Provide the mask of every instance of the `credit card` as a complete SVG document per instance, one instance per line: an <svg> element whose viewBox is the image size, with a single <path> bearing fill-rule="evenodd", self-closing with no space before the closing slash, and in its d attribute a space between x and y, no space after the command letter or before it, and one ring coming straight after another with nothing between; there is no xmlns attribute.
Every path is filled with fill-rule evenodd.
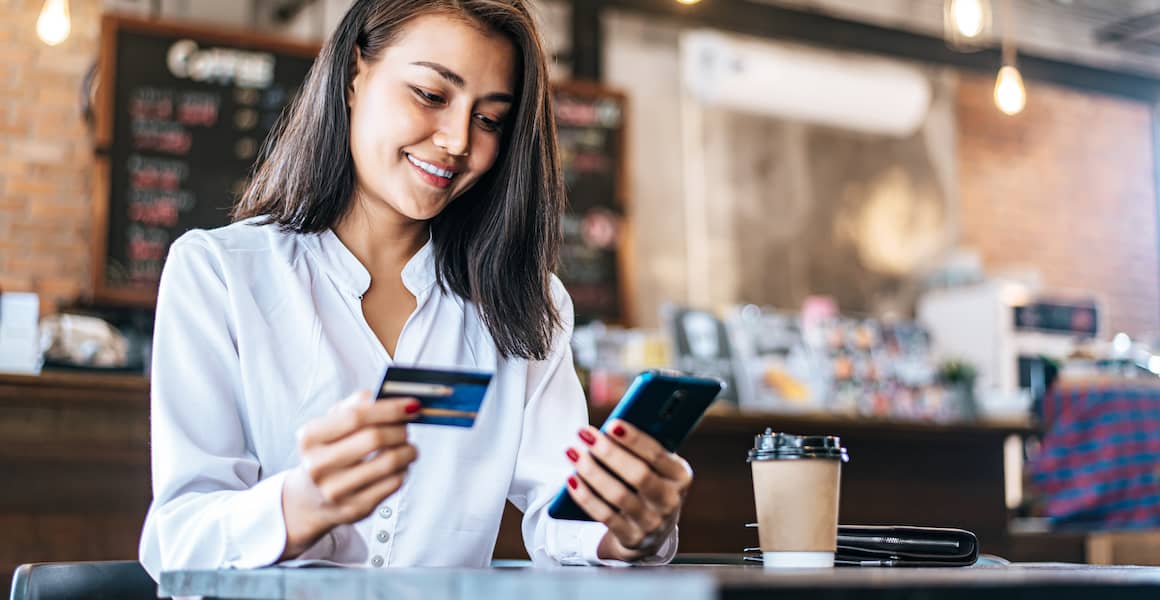
<svg viewBox="0 0 1160 600"><path fill-rule="evenodd" d="M377 393L377 398L414 397L422 404L418 416L412 423L462 427L471 428L475 422L492 375L488 373L442 369L403 367L393 365L388 367Z"/></svg>

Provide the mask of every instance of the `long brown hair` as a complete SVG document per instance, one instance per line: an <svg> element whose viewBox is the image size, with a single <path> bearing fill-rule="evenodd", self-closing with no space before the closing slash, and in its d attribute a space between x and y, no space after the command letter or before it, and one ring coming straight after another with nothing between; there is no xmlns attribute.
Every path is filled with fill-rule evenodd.
<svg viewBox="0 0 1160 600"><path fill-rule="evenodd" d="M266 141L251 181L234 210L235 220L261 216L289 231L314 234L334 226L347 211L354 193L356 180L351 152L347 93L353 76L355 48L368 63L377 60L410 20L421 15L440 13L468 19L507 37L516 48L522 72L517 75L516 104L502 139L496 163L480 180L430 222L439 285L475 303L502 357L544 359L561 322L551 297L550 280L559 252L564 194L546 63L538 32L524 0L356 0L316 59L302 88Z"/></svg>

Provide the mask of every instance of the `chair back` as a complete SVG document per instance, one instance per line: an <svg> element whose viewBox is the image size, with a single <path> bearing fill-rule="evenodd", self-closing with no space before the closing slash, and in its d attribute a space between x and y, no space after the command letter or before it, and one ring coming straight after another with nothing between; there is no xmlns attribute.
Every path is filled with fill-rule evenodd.
<svg viewBox="0 0 1160 600"><path fill-rule="evenodd" d="M92 562L60 562L24 564L17 568L13 576L10 599L15 600L157 600L157 584L137 561L96 561Z"/></svg>

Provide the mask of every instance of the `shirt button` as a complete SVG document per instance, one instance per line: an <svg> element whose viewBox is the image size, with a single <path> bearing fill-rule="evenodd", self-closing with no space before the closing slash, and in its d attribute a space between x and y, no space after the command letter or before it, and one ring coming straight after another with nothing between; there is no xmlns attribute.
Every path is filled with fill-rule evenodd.
<svg viewBox="0 0 1160 600"><path fill-rule="evenodd" d="M380 531L376 534L376 538L379 542L384 543L390 539L390 534L386 531Z"/></svg>
<svg viewBox="0 0 1160 600"><path fill-rule="evenodd" d="M379 509L379 516L384 519L389 519L393 513L392 509L388 506L384 506Z"/></svg>
<svg viewBox="0 0 1160 600"><path fill-rule="evenodd" d="M375 567L380 567L384 564L384 559L380 556L375 555L371 560L371 565Z"/></svg>

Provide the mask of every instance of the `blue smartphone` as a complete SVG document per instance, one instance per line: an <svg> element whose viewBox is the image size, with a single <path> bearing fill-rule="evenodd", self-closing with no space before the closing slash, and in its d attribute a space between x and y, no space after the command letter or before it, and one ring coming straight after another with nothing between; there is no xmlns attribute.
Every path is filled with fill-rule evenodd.
<svg viewBox="0 0 1160 600"><path fill-rule="evenodd" d="M600 431L605 432L610 422L615 419L622 420L649 434L670 452L675 452L702 417L707 409L724 387L719 380L670 373L655 370L645 372L638 375L602 426ZM589 521L594 520L572 500L565 484L549 505L548 514L553 518L570 520Z"/></svg>

